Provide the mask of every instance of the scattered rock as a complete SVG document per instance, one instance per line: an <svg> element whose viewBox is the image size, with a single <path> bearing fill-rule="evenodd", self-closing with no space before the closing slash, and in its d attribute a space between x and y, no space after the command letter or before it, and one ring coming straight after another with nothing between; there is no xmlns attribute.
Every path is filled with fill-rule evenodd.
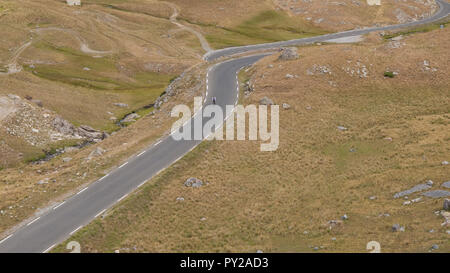
<svg viewBox="0 0 450 273"><path fill-rule="evenodd" d="M290 79L294 78L294 76L290 74L286 74L285 78Z"/></svg>
<svg viewBox="0 0 450 273"><path fill-rule="evenodd" d="M370 196L369 199L371 200L375 200L378 198L375 196Z"/></svg>
<svg viewBox="0 0 450 273"><path fill-rule="evenodd" d="M100 147L98 147L92 151L89 155L87 159L90 160L95 157L98 157L102 155L107 151Z"/></svg>
<svg viewBox="0 0 450 273"><path fill-rule="evenodd" d="M448 182L444 182L442 185L442 187L449 188L450 188L450 181L446 181Z"/></svg>
<svg viewBox="0 0 450 273"><path fill-rule="evenodd" d="M256 253L263 253L263 251L261 250L257 250Z"/></svg>
<svg viewBox="0 0 450 273"><path fill-rule="evenodd" d="M449 191L441 190L435 190L433 191L429 191L422 194L422 195L433 198L439 198L446 197L450 196L450 192Z"/></svg>
<svg viewBox="0 0 450 273"><path fill-rule="evenodd" d="M405 227L401 226L398 224L394 224L392 227L392 231L395 232L403 232L405 231Z"/></svg>
<svg viewBox="0 0 450 273"><path fill-rule="evenodd" d="M348 216L345 214L340 218L343 220L348 220Z"/></svg>
<svg viewBox="0 0 450 273"><path fill-rule="evenodd" d="M131 122L135 122L136 120L136 119L140 118L140 115L136 113L132 113L128 115L123 119L120 121L126 123Z"/></svg>
<svg viewBox="0 0 450 273"><path fill-rule="evenodd" d="M186 200L182 197L178 197L177 196L176 201L181 202L185 201Z"/></svg>
<svg viewBox="0 0 450 273"><path fill-rule="evenodd" d="M38 185L48 184L49 179L47 178L44 179L37 182Z"/></svg>
<svg viewBox="0 0 450 273"><path fill-rule="evenodd" d="M433 186L434 182L431 180L427 180L426 183L428 186Z"/></svg>
<svg viewBox="0 0 450 273"><path fill-rule="evenodd" d="M108 135L100 131L96 130L89 126L85 125L81 125L78 129L78 134L82 137L86 138L90 141L97 141L105 139L107 136Z"/></svg>
<svg viewBox="0 0 450 273"><path fill-rule="evenodd" d="M112 105L123 108L128 108L128 104L122 103L115 103Z"/></svg>
<svg viewBox="0 0 450 273"><path fill-rule="evenodd" d="M406 196L416 192L422 191L430 188L432 187L426 184L419 184L410 189L394 194L394 198L398 198Z"/></svg>
<svg viewBox="0 0 450 273"><path fill-rule="evenodd" d="M337 126L337 129L341 131L346 131L349 129L343 126Z"/></svg>
<svg viewBox="0 0 450 273"><path fill-rule="evenodd" d="M448 161L444 161L440 164L445 165L449 165L449 162Z"/></svg>
<svg viewBox="0 0 450 273"><path fill-rule="evenodd" d="M291 47L287 48L283 48L280 55L279 60L294 60L299 58L298 49L295 47Z"/></svg>
<svg viewBox="0 0 450 273"><path fill-rule="evenodd" d="M264 97L258 102L262 105L273 105L274 103L272 100L267 97Z"/></svg>
<svg viewBox="0 0 450 273"><path fill-rule="evenodd" d="M192 177L188 179L187 179L184 184L187 187L198 188L203 186L203 181L202 181L199 179Z"/></svg>
<svg viewBox="0 0 450 273"><path fill-rule="evenodd" d="M445 199L443 205L443 209L447 211L450 211L450 199Z"/></svg>
<svg viewBox="0 0 450 273"><path fill-rule="evenodd" d="M66 157L62 159L64 163L65 161L66 163L71 161L73 159L69 157Z"/></svg>
<svg viewBox="0 0 450 273"><path fill-rule="evenodd" d="M283 109L287 110L291 108L291 106L289 104L285 103L283 103L282 106Z"/></svg>
<svg viewBox="0 0 450 273"><path fill-rule="evenodd" d="M434 250L438 250L439 248L439 246L435 244L433 245L432 245L431 249Z"/></svg>

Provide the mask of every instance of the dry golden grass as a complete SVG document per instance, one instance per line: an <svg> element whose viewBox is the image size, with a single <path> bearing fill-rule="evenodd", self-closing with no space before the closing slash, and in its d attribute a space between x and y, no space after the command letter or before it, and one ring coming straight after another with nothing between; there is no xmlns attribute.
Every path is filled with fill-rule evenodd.
<svg viewBox="0 0 450 273"><path fill-rule="evenodd" d="M244 103L257 103L261 97L268 96L279 104L288 102L293 108L280 111L280 148L274 153L259 152L259 143L245 141L204 143L187 156L112 209L106 218L96 220L70 239L81 243L83 252L111 252L118 249L122 252L191 252L254 252L259 249L268 252L310 252L315 247L324 252L366 252L366 244L373 240L381 242L381 252L427 252L433 244L438 244L442 252L450 252L449 227L442 227L443 218L433 212L442 208L442 200L425 199L411 205L403 205L404 199L393 199L393 194L430 179L435 182L435 188L449 179L448 166L440 165L443 160L448 160L450 148L449 111L449 29L444 29L404 38L405 45L399 49L388 49L387 44L374 35L364 44L310 46L300 48L301 59L295 61L281 62L274 56L263 59L250 73L255 85L255 91ZM367 65L369 78L352 77L342 69L358 63ZM186 188L183 184L188 177L197 177L209 183L198 189ZM333 73L310 75L305 72L316 64L329 67ZM328 222L345 214L350 218L330 229ZM383 73L388 69L400 72L394 79L384 78ZM391 226L396 223L406 226L406 232L391 232ZM428 60L437 71L423 71L423 60ZM285 79L287 73L298 75L298 79ZM346 126L348 131L340 132L336 126ZM177 202L176 197L185 197L185 202ZM55 251L64 251L64 243Z"/></svg>
<svg viewBox="0 0 450 273"><path fill-rule="evenodd" d="M169 132L170 128L174 121L170 116L171 109L176 105L182 103L190 105L192 97L202 95L204 88L204 82L206 67L202 65L193 68L183 80L178 94L174 96L157 111L156 115L147 115L136 122L122 129L100 143L77 150L63 154L47 162L40 164L19 164L14 168L7 168L0 170L0 233L5 232L33 215L42 213L45 209L71 195L80 187L88 184L103 176L128 158L142 150ZM103 156L87 161L88 155L98 147L104 148L106 152ZM38 181L48 179L49 184L37 185ZM62 162L65 157L73 158L70 162Z"/></svg>
<svg viewBox="0 0 450 273"><path fill-rule="evenodd" d="M408 1L382 0L380 6L369 6L366 0L357 1L347 0L342 0L334 2L330 1L311 1L307 3L304 1L278 0L273 0L279 7L296 17L306 19L323 28L334 31L340 31L352 29L359 27L387 24L395 24L402 23L404 18L410 18L419 19L430 15L436 10L437 6L434 1Z"/></svg>

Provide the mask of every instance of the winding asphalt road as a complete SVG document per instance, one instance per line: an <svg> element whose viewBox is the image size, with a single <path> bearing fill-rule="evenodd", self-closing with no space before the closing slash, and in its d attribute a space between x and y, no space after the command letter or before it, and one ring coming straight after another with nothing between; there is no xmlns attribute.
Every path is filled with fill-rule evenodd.
<svg viewBox="0 0 450 273"><path fill-rule="evenodd" d="M197 146L202 140L187 140L175 141L171 135L157 142L146 150L132 158L112 172L77 193L63 202L55 206L44 214L30 222L0 241L0 252L6 253L17 252L23 253L36 252L47 252L94 219L100 216L109 208L126 197L132 192L143 185L147 181L178 160ZM210 104L213 96L217 98L218 105L224 109L226 105L235 105L238 99L239 89L237 74L242 68L253 64L271 53L265 53L231 60L219 63L211 67L207 76L207 91L204 105ZM365 34L374 31L389 30L433 22L445 17L450 13L450 5L442 0L436 0L441 9L431 17L420 21L399 25L350 31L310 38L274 43L231 48L211 52L203 56L205 60L212 61L222 57L227 57L236 54L302 44L325 41L332 39L348 37ZM193 123L193 118L183 126L185 130L189 130ZM204 119L200 122L204 123L208 120ZM195 119L201 115L195 115Z"/></svg>

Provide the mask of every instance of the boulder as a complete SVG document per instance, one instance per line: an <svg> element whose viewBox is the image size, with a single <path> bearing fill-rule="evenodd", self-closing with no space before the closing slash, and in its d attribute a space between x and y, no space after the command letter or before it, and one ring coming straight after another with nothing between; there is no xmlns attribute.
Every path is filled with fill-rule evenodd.
<svg viewBox="0 0 450 273"><path fill-rule="evenodd" d="M445 199L443 205L443 209L447 211L450 211L450 199Z"/></svg>
<svg viewBox="0 0 450 273"><path fill-rule="evenodd" d="M136 119L140 118L140 115L136 113L131 113L121 120L121 122L127 123L130 122L135 122L136 120Z"/></svg>
<svg viewBox="0 0 450 273"><path fill-rule="evenodd" d="M299 50L295 47L290 47L288 48L283 48L280 55L279 60L294 60L299 58L298 51Z"/></svg>
<svg viewBox="0 0 450 273"><path fill-rule="evenodd" d="M106 136L103 132L96 130L89 126L85 125L81 125L78 129L78 134L82 137L86 138L90 141L101 140L105 138L106 138Z"/></svg>
<svg viewBox="0 0 450 273"><path fill-rule="evenodd" d="M60 133L64 135L75 135L76 131L77 131L75 127L71 123L59 116L58 116L53 120L52 124L55 130Z"/></svg>
<svg viewBox="0 0 450 273"><path fill-rule="evenodd" d="M197 178L192 177L188 179L187 179L184 184L187 187L198 188L202 186L203 186L203 181L201 181L201 180Z"/></svg>

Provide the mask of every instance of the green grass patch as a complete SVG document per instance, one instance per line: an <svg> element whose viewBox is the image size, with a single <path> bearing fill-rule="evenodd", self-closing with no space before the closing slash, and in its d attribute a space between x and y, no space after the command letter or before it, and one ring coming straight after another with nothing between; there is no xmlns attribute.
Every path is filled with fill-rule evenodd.
<svg viewBox="0 0 450 273"><path fill-rule="evenodd" d="M223 48L233 46L238 46L252 44L264 43L296 39L320 35L327 33L327 32L300 20L293 19L281 11L277 11L269 10L270 11L265 11L247 20L235 27L230 28L213 26L206 26L207 33L206 38L214 48Z"/></svg>
<svg viewBox="0 0 450 273"><path fill-rule="evenodd" d="M395 77L395 74L394 73L390 71L386 71L385 73L384 71L384 77L393 78Z"/></svg>
<svg viewBox="0 0 450 273"><path fill-rule="evenodd" d="M404 36L411 35L417 33L423 33L435 30L440 29L440 28L442 24L445 28L446 27L450 24L450 21L446 20L448 21L438 22L412 28L392 33L383 36L384 39L387 40L400 36Z"/></svg>

